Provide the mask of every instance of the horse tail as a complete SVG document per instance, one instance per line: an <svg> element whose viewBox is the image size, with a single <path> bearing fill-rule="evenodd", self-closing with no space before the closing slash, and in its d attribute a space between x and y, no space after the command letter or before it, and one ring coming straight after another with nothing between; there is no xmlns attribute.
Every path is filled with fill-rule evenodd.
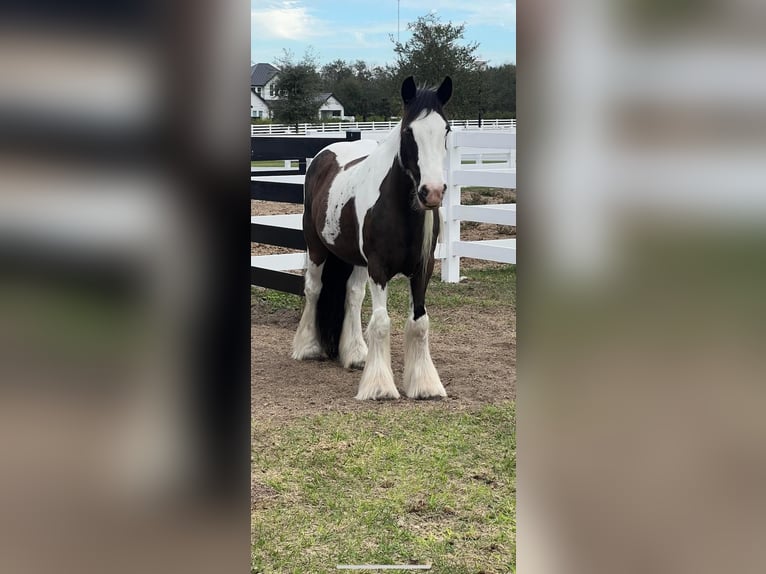
<svg viewBox="0 0 766 574"><path fill-rule="evenodd" d="M322 285L317 304L316 315L316 322L322 348L330 359L338 358L340 339L345 313L347 282L353 270L353 265L344 262L333 254L329 253L322 269Z"/></svg>

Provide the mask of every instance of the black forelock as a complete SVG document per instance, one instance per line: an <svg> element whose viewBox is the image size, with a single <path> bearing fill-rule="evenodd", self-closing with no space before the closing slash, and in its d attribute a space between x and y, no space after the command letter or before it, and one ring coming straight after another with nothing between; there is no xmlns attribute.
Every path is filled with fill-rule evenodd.
<svg viewBox="0 0 766 574"><path fill-rule="evenodd" d="M442 105L439 100L436 89L421 86L417 89L415 97L404 107L404 112L401 125L406 126L413 122L423 111L430 112L435 111L447 120Z"/></svg>

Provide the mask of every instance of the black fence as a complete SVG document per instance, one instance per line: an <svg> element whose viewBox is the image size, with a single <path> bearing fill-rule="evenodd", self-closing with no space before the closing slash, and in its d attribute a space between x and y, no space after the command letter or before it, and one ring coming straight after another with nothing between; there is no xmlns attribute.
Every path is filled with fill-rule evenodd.
<svg viewBox="0 0 766 574"><path fill-rule="evenodd" d="M251 181L250 192L250 200L261 200L299 204L303 204L303 183L295 183L278 181L278 176L290 175L301 176L306 174L307 160L314 157L326 146L336 142L360 140L360 132L347 131L345 138L278 136L257 136L251 138L251 161L259 161L290 160L298 162L298 169L260 171L256 168L251 168L251 175L274 180ZM306 246L303 231L259 223L251 223L251 242L304 250ZM251 284L293 294L302 295L304 290L303 276L285 272L251 266Z"/></svg>

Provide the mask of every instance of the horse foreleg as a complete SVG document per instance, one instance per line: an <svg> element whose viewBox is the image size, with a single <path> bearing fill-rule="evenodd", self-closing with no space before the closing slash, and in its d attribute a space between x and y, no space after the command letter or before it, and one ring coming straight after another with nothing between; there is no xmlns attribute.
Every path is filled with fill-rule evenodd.
<svg viewBox="0 0 766 574"><path fill-rule="evenodd" d="M348 280L347 285L344 318L339 347L339 358L344 368L363 368L367 357L368 349L364 339L361 321L361 309L365 294L368 274L366 267L356 266Z"/></svg>
<svg viewBox="0 0 766 574"><path fill-rule="evenodd" d="M316 307L322 287L322 271L324 264L316 265L309 259L304 282L305 305L298 328L293 340L293 358L299 360L323 358L325 354L320 343L316 320Z"/></svg>
<svg viewBox="0 0 766 574"><path fill-rule="evenodd" d="M387 287L371 280L370 285L372 300L372 314L367 332L369 351L356 398L360 400L373 399L394 399L400 396L396 388L391 367L390 342L390 319L387 312Z"/></svg>
<svg viewBox="0 0 766 574"><path fill-rule="evenodd" d="M406 395L411 398L422 399L445 397L446 393L430 354L428 334L430 322L425 307L425 293L430 274L425 270L414 275L410 281L412 305L411 313L405 328L405 347L403 388Z"/></svg>

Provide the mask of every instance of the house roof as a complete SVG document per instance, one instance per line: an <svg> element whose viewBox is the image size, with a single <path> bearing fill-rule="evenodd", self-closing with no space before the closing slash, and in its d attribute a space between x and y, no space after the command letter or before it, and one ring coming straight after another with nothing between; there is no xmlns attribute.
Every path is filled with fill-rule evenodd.
<svg viewBox="0 0 766 574"><path fill-rule="evenodd" d="M267 63L259 63L251 66L251 86L263 86L276 75L279 71L277 68Z"/></svg>
<svg viewBox="0 0 766 574"><path fill-rule="evenodd" d="M321 93L317 95L316 101L320 103L320 105L323 104L331 97L335 98L336 101L342 105L343 105L337 97L335 97L333 93Z"/></svg>

